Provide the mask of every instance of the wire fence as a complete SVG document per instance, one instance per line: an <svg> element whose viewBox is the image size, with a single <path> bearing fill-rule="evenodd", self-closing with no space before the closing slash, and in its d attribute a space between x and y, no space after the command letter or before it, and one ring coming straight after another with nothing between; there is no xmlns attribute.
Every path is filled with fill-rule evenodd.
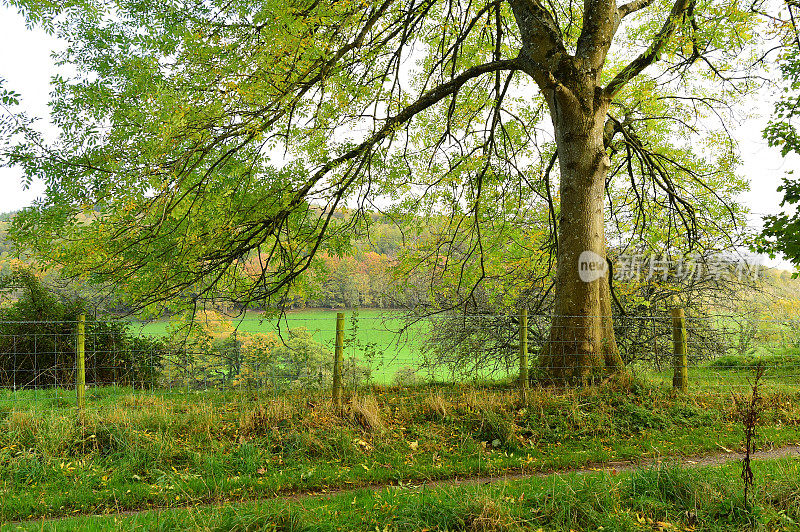
<svg viewBox="0 0 800 532"><path fill-rule="evenodd" d="M610 362L621 364L630 372L657 385L672 386L683 367L689 389L721 394L748 386L757 365L765 366L764 384L777 390L800 391L800 320L770 319L752 315L688 317L677 322L674 316L569 317L505 315L455 315L413 318L396 313L364 311L347 315L337 347L337 318L334 312L288 314L279 320L254 318L196 320L192 325L164 322L141 324L88 320L81 335L78 322L0 322L0 412L23 408L38 410L78 406L77 387L83 374L87 408L121 394L181 394L225 402L294 393L329 394L337 374L344 394L391 386L425 391L433 387L451 388L466 385L515 386L521 373L529 373L528 386L557 386L567 381L604 379ZM83 350L83 372L79 371L80 346ZM581 354L600 350L600 355Z"/></svg>

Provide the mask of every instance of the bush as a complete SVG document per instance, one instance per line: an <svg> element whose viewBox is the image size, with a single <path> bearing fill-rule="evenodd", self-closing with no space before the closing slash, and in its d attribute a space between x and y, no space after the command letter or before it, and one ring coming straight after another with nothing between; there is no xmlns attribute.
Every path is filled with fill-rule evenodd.
<svg viewBox="0 0 800 532"><path fill-rule="evenodd" d="M332 356L324 346L314 340L310 332L304 327L293 328L283 340L272 332L262 333L237 332L225 321L213 322L213 326L196 321L191 324L189 334L175 340L175 344L182 344L181 349L173 352L165 361L165 368L161 375L163 382L172 386L188 386L198 389L213 387L229 387L249 390L254 389L319 389L329 382L332 371ZM348 365L345 369L345 377L352 376Z"/></svg>
<svg viewBox="0 0 800 532"><path fill-rule="evenodd" d="M404 366L395 372L393 379L393 384L397 386L413 386L420 383L420 379L415 369L409 366Z"/></svg>
<svg viewBox="0 0 800 532"><path fill-rule="evenodd" d="M17 270L0 280L0 288L12 288L19 291L19 298L0 310L0 387L33 388L70 385L75 382L76 356L76 324L80 315L87 313L84 301L55 296L47 290L32 272L24 270ZM108 384L147 386L152 384L166 347L161 340L132 336L126 324L119 322L102 322L87 314L85 343L86 363L86 382L93 385Z"/></svg>

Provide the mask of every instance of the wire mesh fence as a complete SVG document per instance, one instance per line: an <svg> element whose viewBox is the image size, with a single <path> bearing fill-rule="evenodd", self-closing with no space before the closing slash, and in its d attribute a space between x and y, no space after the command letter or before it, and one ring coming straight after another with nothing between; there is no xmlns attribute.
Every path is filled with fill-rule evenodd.
<svg viewBox="0 0 800 532"><path fill-rule="evenodd" d="M87 408L120 395L185 395L209 401L248 400L299 393L330 394L336 370L336 312L290 313L279 320L250 317L235 319L199 319L190 325L165 322L138 324L90 320L80 341L77 322L0 322L0 410L76 407L79 344L83 344ZM520 336L520 315L455 315L415 318L397 313L364 311L347 315L341 340L340 379L346 394L374 388L400 387L411 391L472 385L513 386L518 381L522 338L529 361L529 386L559 386L558 378L596 381L608 375L609 356L601 352L620 353L617 361L630 372L657 385L673 386L676 373L676 351L676 322L670 315L644 316L618 316L613 318L528 316L524 336ZM687 317L681 326L685 329L685 364L689 388L719 394L747 386L757 365L765 366L764 384L777 390L800 391L800 321L749 316L719 316ZM596 356L581 353L600 351ZM616 350L607 342L615 340Z"/></svg>

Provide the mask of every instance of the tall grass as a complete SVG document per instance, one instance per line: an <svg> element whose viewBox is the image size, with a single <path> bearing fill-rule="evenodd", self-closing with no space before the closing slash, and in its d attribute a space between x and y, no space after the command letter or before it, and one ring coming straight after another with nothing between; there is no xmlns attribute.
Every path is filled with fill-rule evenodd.
<svg viewBox="0 0 800 532"><path fill-rule="evenodd" d="M719 450L720 445L735 449L741 439L733 403L727 397L698 393L676 398L666 390L635 381L610 382L580 390L532 389L527 402L521 403L513 388L452 386L404 388L376 387L349 399L343 416L335 415L330 399L324 394L293 393L282 396L248 397L218 393L140 395L131 389L93 390L83 425L77 425L74 407L40 409L41 402L16 402L11 409L0 410L0 521L31 516L52 516L257 497L292 491L525 470L530 471L579 466L601 461ZM765 393L763 422L758 445L800 441L800 403L798 395Z"/></svg>

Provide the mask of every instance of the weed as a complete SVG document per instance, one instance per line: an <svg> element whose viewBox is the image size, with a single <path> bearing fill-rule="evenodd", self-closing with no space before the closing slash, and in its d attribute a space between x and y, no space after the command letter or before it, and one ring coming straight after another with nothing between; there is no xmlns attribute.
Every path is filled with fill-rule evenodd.
<svg viewBox="0 0 800 532"><path fill-rule="evenodd" d="M227 520L221 523L212 530L219 532L298 532L306 529L305 525L297 512L293 512L290 507L286 506L270 514L266 515L249 515L245 514L233 515Z"/></svg>
<svg viewBox="0 0 800 532"><path fill-rule="evenodd" d="M499 501L486 497L484 497L477 502L476 509L469 513L465 519L465 530L472 532L502 532L521 529L519 521L512 516L507 508Z"/></svg>
<svg viewBox="0 0 800 532"><path fill-rule="evenodd" d="M518 450L518 443L517 428L513 421L503 411L495 411L487 409L482 409L476 428L476 436L479 441L484 441L496 448L502 447L503 449L514 450Z"/></svg>
<svg viewBox="0 0 800 532"><path fill-rule="evenodd" d="M368 432L381 433L385 430L385 427L382 418L380 406L374 396L370 395L365 397L354 397L349 403L349 415L356 425Z"/></svg>
<svg viewBox="0 0 800 532"><path fill-rule="evenodd" d="M447 418L450 407L447 401L440 393L427 395L421 404L420 413L420 417L423 419L435 421L442 421Z"/></svg>
<svg viewBox="0 0 800 532"><path fill-rule="evenodd" d="M623 493L627 496L658 501L679 511L693 511L697 504L696 483L693 477L692 471L682 468L677 465L668 463L645 469L632 473L621 488Z"/></svg>
<svg viewBox="0 0 800 532"><path fill-rule="evenodd" d="M647 429L656 429L663 428L666 424L665 416L659 412L654 412L638 404L627 402L622 402L616 408L614 414L614 423L619 432L628 433L640 432Z"/></svg>
<svg viewBox="0 0 800 532"><path fill-rule="evenodd" d="M276 427L291 420L294 414L294 407L290 402L284 399L276 399L258 405L244 415L240 422L240 427L243 434L263 436L269 434Z"/></svg>
<svg viewBox="0 0 800 532"><path fill-rule="evenodd" d="M235 471L239 475L251 475L255 473L261 468L264 461L262 457L261 452L256 446L249 442L243 442L230 456L229 470Z"/></svg>
<svg viewBox="0 0 800 532"><path fill-rule="evenodd" d="M743 497L745 505L748 510L752 507L748 494L753 489L754 477L751 467L751 456L755 451L755 443L756 431L763 407L762 400L759 391L759 386L765 370L764 364L759 362L755 368L751 394L748 400L737 396L736 401L737 409L742 421L745 452L742 465Z"/></svg>

